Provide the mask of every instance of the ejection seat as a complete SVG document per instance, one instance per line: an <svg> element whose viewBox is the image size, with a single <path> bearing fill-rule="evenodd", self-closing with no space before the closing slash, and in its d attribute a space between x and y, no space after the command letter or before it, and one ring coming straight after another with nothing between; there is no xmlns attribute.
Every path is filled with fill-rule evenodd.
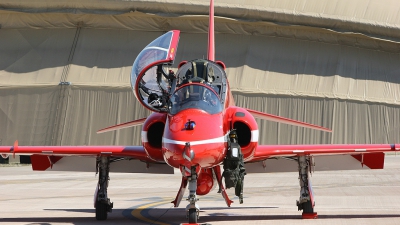
<svg viewBox="0 0 400 225"><path fill-rule="evenodd" d="M208 61L200 59L191 62L192 66L190 69L188 69L185 75L185 80L182 81L181 85L189 83L206 83L211 84L215 79L213 69L212 67L208 67Z"/></svg>

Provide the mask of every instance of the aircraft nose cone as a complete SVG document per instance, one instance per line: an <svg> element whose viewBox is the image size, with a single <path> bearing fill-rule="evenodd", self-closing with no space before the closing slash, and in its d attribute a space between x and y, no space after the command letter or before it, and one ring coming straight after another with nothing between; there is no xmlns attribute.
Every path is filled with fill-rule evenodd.
<svg viewBox="0 0 400 225"><path fill-rule="evenodd" d="M189 161L192 161L194 159L195 155L195 153L193 149L191 149L189 141L188 143L186 143L185 149L183 153L183 158Z"/></svg>
<svg viewBox="0 0 400 225"><path fill-rule="evenodd" d="M223 160L226 150L226 140L223 128L223 119L222 114L211 115L201 110L195 109L188 109L175 115L169 115L163 137L163 150L164 158L169 165L176 167L183 164L198 165L202 167L208 167L219 163Z"/></svg>

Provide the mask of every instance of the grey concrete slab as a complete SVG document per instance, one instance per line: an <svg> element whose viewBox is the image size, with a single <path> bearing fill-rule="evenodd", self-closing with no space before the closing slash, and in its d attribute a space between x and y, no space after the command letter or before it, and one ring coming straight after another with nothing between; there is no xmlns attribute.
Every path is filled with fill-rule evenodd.
<svg viewBox="0 0 400 225"><path fill-rule="evenodd" d="M244 204L238 204L238 199L233 197L233 189L228 192L235 202L231 208L226 207L224 201L216 189L206 196L200 196L201 216L199 222L213 224L339 224L400 224L400 158L391 155L386 157L385 170L320 172L313 174L312 178L316 200L316 210L320 218L313 220L302 220L295 203L298 198L299 192L297 173L254 174L250 174L245 177L245 195ZM109 195L114 203L114 209L107 221L96 221L94 217L93 195L97 181L94 173L48 172L33 172L30 167L0 167L0 224L27 224L31 225L68 224L178 224L186 222L184 207L188 204L184 199L179 208L173 208L171 202L175 196L180 184L180 175L111 174L109 190Z"/></svg>

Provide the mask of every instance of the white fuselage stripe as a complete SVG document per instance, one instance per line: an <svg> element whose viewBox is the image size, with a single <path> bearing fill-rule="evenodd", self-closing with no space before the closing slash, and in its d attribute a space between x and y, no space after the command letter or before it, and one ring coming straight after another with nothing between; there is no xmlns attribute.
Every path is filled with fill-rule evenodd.
<svg viewBox="0 0 400 225"><path fill-rule="evenodd" d="M212 139L201 140L195 141L181 141L173 140L165 138L163 138L163 144L171 144L184 145L188 142L189 142L191 146L196 145L207 144L218 143L222 143L226 142L226 136L221 136L223 137L220 137Z"/></svg>
<svg viewBox="0 0 400 225"><path fill-rule="evenodd" d="M171 144L184 145L188 142L192 145L213 144L211 143L222 143L227 142L227 140L229 133L226 134L226 135L219 137L211 139L202 140L194 141L181 141L164 138L162 140L164 145L165 144ZM259 135L259 131L257 130L252 130L251 133L251 142L258 142ZM143 139L143 133L145 132L142 132L142 141Z"/></svg>
<svg viewBox="0 0 400 225"><path fill-rule="evenodd" d="M258 142L259 138L259 130L252 130L251 133L251 142Z"/></svg>
<svg viewBox="0 0 400 225"><path fill-rule="evenodd" d="M141 138L143 143L148 142L147 135L147 131L142 131L141 134Z"/></svg>

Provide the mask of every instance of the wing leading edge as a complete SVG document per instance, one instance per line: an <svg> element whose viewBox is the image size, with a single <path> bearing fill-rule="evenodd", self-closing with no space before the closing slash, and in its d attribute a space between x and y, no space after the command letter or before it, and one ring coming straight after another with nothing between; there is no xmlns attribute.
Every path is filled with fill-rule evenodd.
<svg viewBox="0 0 400 225"><path fill-rule="evenodd" d="M144 146L18 146L17 140L13 146L0 146L0 154L17 155L31 155L36 154L40 155L57 156L99 156L101 155L119 157L129 157L141 160L148 161L152 161L147 155L143 147Z"/></svg>
<svg viewBox="0 0 400 225"><path fill-rule="evenodd" d="M0 146L0 153L2 156L9 155L27 155L31 157L32 169L34 170L47 171L68 171L91 172L96 172L96 158L100 156L107 156L113 160L110 166L113 172L132 173L146 173L169 174L174 174L173 169L166 164L158 163L149 158L143 146L18 146L17 140L13 146Z"/></svg>
<svg viewBox="0 0 400 225"><path fill-rule="evenodd" d="M253 157L252 161L257 161L267 159L273 157L289 157L307 155L313 156L318 155L324 155L353 154L368 153L387 152L391 152L400 151L400 144L355 144L343 145L339 144L337 145L262 145L258 146Z"/></svg>
<svg viewBox="0 0 400 225"><path fill-rule="evenodd" d="M294 159L300 156L310 156L313 160L313 168L320 171L335 170L375 169L383 169L384 163L385 152L393 152L400 151L400 144L351 144L349 145L262 145L258 146L252 159L247 162L246 171L251 173L266 172L293 172L298 170L298 163Z"/></svg>

